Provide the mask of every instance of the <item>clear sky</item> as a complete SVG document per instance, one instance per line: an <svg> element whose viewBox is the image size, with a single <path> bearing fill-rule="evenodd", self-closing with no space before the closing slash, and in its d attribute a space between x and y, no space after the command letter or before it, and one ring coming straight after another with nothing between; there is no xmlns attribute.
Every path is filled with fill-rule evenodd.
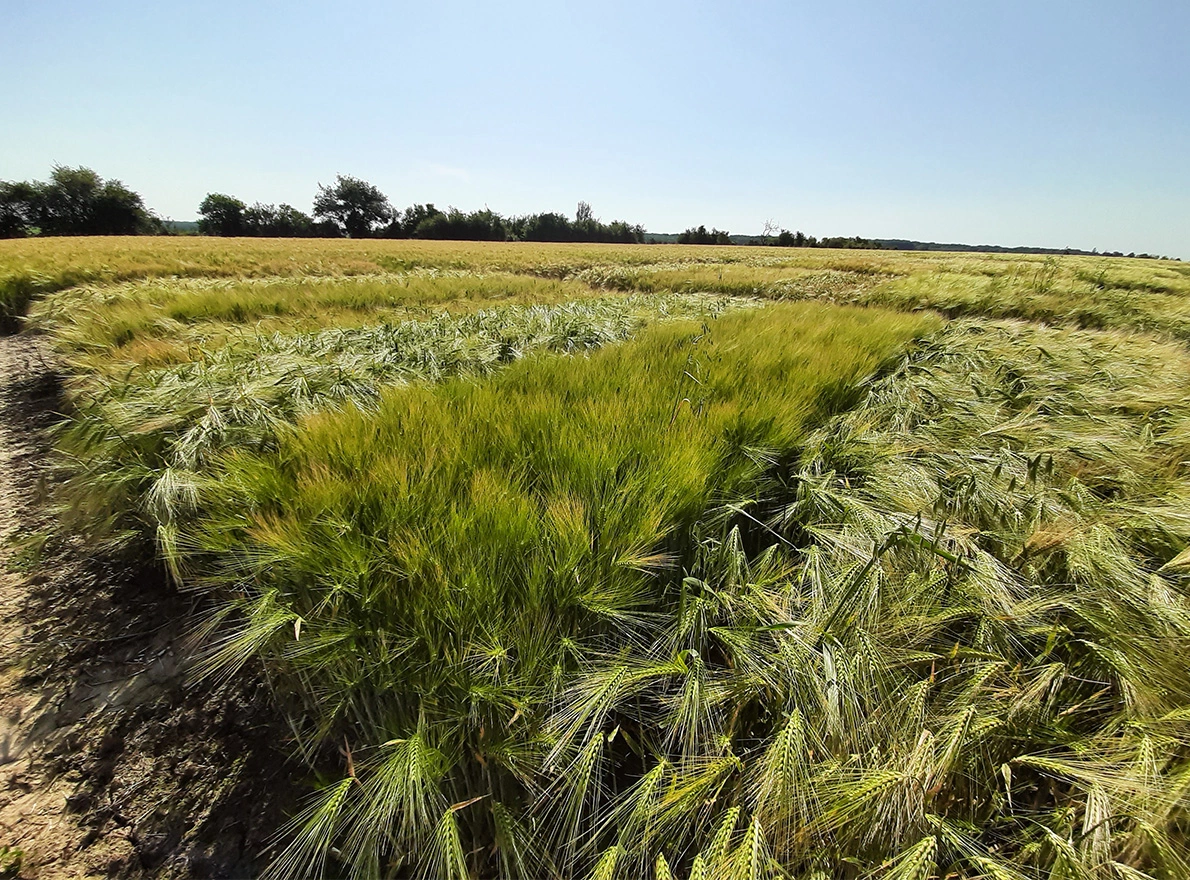
<svg viewBox="0 0 1190 880"><path fill-rule="evenodd" d="M812 234L1148 251L1190 259L1190 0L952 0L752 3L591 0L584 2L232 2L0 0L4 53L0 80L0 179L46 178L53 164L86 165L135 189L163 216L191 220L207 191L309 209L317 186L342 171L374 182L401 208L417 201L515 214L552 209L572 215L577 200L587 200L602 220L625 219L661 233L703 223L742 233L759 232L767 219Z"/></svg>

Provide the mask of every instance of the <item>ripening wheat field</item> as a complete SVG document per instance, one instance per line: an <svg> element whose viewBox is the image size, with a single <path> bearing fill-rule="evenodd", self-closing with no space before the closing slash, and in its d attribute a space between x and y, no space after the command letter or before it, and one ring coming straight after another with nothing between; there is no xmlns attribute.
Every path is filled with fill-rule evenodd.
<svg viewBox="0 0 1190 880"><path fill-rule="evenodd" d="M202 596L192 664L199 685L263 663L315 790L279 836L267 876L613 878L1178 879L1190 873L1190 266L1164 261L750 248L141 238L0 242L0 303L10 325L47 335L64 373L68 412L57 433L62 524L101 545L160 556L180 588Z"/></svg>

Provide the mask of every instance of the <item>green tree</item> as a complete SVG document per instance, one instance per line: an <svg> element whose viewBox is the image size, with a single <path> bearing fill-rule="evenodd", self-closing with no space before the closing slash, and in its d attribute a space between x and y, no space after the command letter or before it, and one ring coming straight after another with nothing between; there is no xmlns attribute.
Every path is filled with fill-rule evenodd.
<svg viewBox="0 0 1190 880"><path fill-rule="evenodd" d="M133 235L141 233L161 234L165 231L160 220L147 210L140 195L132 191L116 180L107 180L97 192L93 203L90 228L84 231L88 234L113 235Z"/></svg>
<svg viewBox="0 0 1190 880"><path fill-rule="evenodd" d="M482 240L503 241L507 239L507 232L504 218L488 209L466 213L450 207L446 213L438 212L420 221L414 230L413 237L427 239L454 240Z"/></svg>
<svg viewBox="0 0 1190 880"><path fill-rule="evenodd" d="M54 166L49 183L42 185L37 214L38 223L43 233L54 235L82 234L89 229L97 195L102 185L102 180L96 172L86 167L71 168L66 166Z"/></svg>
<svg viewBox="0 0 1190 880"><path fill-rule="evenodd" d="M54 167L49 182L35 185L37 193L33 206L34 223L44 235L125 235L162 231L161 222L147 210L140 195L130 190L118 180L104 181L94 170L81 166L74 168L59 165Z"/></svg>
<svg viewBox="0 0 1190 880"><path fill-rule="evenodd" d="M690 227L678 235L678 244L711 244L728 245L732 243L728 232L712 228L709 232L703 224L696 228Z"/></svg>
<svg viewBox="0 0 1190 880"><path fill-rule="evenodd" d="M286 237L309 237L315 235L314 224L310 216L288 204L282 203L277 209L273 216L273 230L271 234Z"/></svg>
<svg viewBox="0 0 1190 880"><path fill-rule="evenodd" d="M575 240L576 234L568 218L553 211L539 214L532 215L525 219L521 233L523 240L542 242L562 242Z"/></svg>
<svg viewBox="0 0 1190 880"><path fill-rule="evenodd" d="M351 238L365 237L371 233L376 226L389 220L392 216L392 209L387 198L377 187L358 178L337 174L335 184L331 186L319 185L319 192L314 202L314 215L332 221Z"/></svg>
<svg viewBox="0 0 1190 880"><path fill-rule="evenodd" d="M199 209L200 218L198 227L200 234L222 236L238 236L246 233L245 220L246 204L240 200L226 194L216 193L209 193L200 204Z"/></svg>
<svg viewBox="0 0 1190 880"><path fill-rule="evenodd" d="M39 188L36 184L20 181L0 181L0 238L22 237L31 234L35 225L36 208L39 197Z"/></svg>
<svg viewBox="0 0 1190 880"><path fill-rule="evenodd" d="M402 212L393 210L391 224L382 232L385 236L393 238L410 238L414 236L418 229L424 222L444 214L432 203L427 204L414 204Z"/></svg>

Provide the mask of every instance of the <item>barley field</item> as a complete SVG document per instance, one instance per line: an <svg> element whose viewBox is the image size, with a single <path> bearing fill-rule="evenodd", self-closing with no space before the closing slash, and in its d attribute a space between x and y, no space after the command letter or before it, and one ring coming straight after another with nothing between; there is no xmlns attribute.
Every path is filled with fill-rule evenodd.
<svg viewBox="0 0 1190 880"><path fill-rule="evenodd" d="M199 686L262 664L315 790L280 836L267 876L613 878L1176 880L1190 874L1190 266L1154 260L726 247L177 238L0 241L0 316L10 330L45 335L63 372L65 416L55 435L62 477L54 498L66 527L100 545L162 559L179 588L200 598L192 671Z"/></svg>

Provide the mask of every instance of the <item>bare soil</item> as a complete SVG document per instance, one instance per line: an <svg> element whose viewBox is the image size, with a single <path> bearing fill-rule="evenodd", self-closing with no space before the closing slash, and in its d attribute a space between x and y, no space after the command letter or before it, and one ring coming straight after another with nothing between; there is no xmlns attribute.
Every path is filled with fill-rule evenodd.
<svg viewBox="0 0 1190 880"><path fill-rule="evenodd" d="M43 338L33 335L0 336L0 877L51 878L131 877L251 877L267 859L270 839L296 801L295 781L306 774L288 759L289 734L259 676L252 672L222 686L188 682L185 675L186 638L199 600L178 592L154 563L108 556L58 532L46 501L53 476L48 432L62 407L59 381Z"/></svg>

